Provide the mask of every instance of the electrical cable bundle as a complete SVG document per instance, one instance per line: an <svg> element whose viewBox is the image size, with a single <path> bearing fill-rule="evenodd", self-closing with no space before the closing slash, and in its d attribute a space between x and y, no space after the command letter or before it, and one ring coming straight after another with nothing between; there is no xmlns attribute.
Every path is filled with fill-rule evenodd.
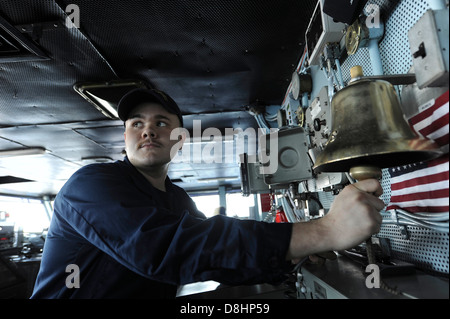
<svg viewBox="0 0 450 319"><path fill-rule="evenodd" d="M422 227L430 229L438 232L449 233L449 212L439 213L411 213L405 210L401 209L394 209L385 212L390 214L390 217L386 218L383 218L383 224L394 224L403 226L411 226Z"/></svg>

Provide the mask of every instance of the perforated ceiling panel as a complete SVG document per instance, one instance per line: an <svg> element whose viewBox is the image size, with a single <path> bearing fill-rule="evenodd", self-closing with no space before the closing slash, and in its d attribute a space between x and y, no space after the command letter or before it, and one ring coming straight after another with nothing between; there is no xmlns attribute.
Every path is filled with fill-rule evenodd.
<svg viewBox="0 0 450 319"><path fill-rule="evenodd" d="M86 0L70 1L57 1L63 7L73 3L79 6L81 28L113 67L120 78L136 78L144 79L171 94L180 105L184 114L232 110L236 111L258 100L270 104L278 103L303 46L303 31L308 20L301 19L312 11L314 1L255 1L109 1L107 10L102 2Z"/></svg>
<svg viewBox="0 0 450 319"><path fill-rule="evenodd" d="M300 1L294 0L273 1L269 0L232 0L228 1L200 0L169 1L165 0L105 1L79 0L0 0L0 15L22 38L32 42L43 52L45 59L33 57L24 60L0 54L0 148L7 149L39 146L47 150L46 156L57 161L57 171L73 172L73 165L80 167L91 161L85 158L104 160L123 159L123 123L106 117L74 91L73 84L125 80L137 80L166 91L177 101L185 117L186 128L191 131L193 120L201 119L203 128L214 127L222 131L226 128L257 128L257 123L248 110L249 106L279 104L304 46L303 40L305 29L317 0ZM169 173L184 187L217 188L218 184L239 189L239 167L236 161L232 169L228 163L205 166L201 164L183 165L172 165ZM41 192L36 192L41 181L36 181L33 187L20 183L0 184L0 193L22 194L39 196L47 194L54 195L60 186L44 187ZM73 12L68 5L78 8L79 28L66 26L65 18ZM205 179L218 180L214 183L185 183L181 177L193 174ZM11 169L0 160L0 176L12 175ZM221 179L227 176L234 178L228 181Z"/></svg>

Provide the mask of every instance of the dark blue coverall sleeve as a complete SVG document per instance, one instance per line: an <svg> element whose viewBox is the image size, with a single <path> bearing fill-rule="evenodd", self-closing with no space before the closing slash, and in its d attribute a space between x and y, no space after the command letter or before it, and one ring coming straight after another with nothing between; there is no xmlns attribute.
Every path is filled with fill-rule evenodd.
<svg viewBox="0 0 450 319"><path fill-rule="evenodd" d="M48 241L60 236L69 236L72 250L77 242L94 246L128 269L146 278L160 282L177 285L200 281L213 280L227 284L272 283L280 282L284 278L288 264L285 259L291 235L292 228L290 224L273 224L249 220L240 220L224 216L217 216L207 219L197 217L192 199L180 188L171 184L172 191L169 199L172 209L164 208L154 188L142 177L126 174L127 167L118 168L113 165L92 165L83 168L73 175L59 193L54 207L55 231L50 228ZM70 251L60 251L68 256L52 259L67 264L71 262Z"/></svg>

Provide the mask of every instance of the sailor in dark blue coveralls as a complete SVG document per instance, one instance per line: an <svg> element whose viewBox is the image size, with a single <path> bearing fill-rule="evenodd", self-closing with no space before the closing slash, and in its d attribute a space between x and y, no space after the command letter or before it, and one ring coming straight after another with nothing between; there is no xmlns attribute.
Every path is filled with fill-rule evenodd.
<svg viewBox="0 0 450 319"><path fill-rule="evenodd" d="M41 266L31 298L175 298L177 285L201 281L212 280L231 285L281 282L290 267L290 261L324 251L345 249L358 244L380 229L381 219L379 212L385 204L377 197L383 192L377 180L368 180L346 187L336 199L325 217L308 223L276 224L218 216L206 219L185 191L171 182L167 174L172 155L181 147L185 137L180 129L178 139L173 139L173 132L183 126L181 111L175 102L163 92L155 90L136 89L123 97L118 106L119 117L125 122L125 142L127 157L114 163L88 165L77 171L60 190L54 204L54 212L44 248ZM66 282L73 264L79 271L79 285L74 287Z"/></svg>

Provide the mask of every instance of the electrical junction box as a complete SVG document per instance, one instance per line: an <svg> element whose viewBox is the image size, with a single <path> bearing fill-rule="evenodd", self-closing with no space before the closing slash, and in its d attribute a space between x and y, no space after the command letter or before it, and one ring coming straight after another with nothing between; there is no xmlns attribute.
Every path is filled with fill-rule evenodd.
<svg viewBox="0 0 450 319"><path fill-rule="evenodd" d="M264 177L261 173L260 164L256 155L249 155L245 153L240 155L241 169L241 190L244 196L248 196L251 194L269 193L270 191L269 187L264 181Z"/></svg>
<svg viewBox="0 0 450 319"><path fill-rule="evenodd" d="M287 184L293 182L306 180L312 178L312 164L308 154L308 145L307 134L302 127L292 127L283 129L276 132L267 134L261 138L266 138L265 147L260 147L260 151L266 156L259 156L259 158L270 158L267 162L261 161L264 172L264 180L265 184L272 185ZM277 142L275 146L274 140Z"/></svg>
<svg viewBox="0 0 450 319"><path fill-rule="evenodd" d="M305 35L305 39L308 55L308 61L310 65L320 65L320 57L326 44L329 43L340 42L340 41L344 34L345 24L338 22L334 22L333 18L323 12L323 0L319 0L310 21Z"/></svg>
<svg viewBox="0 0 450 319"><path fill-rule="evenodd" d="M414 26L409 30L408 35L409 41L417 84L420 89L428 87L448 86L449 80L449 14L448 8L441 10L427 10L424 14Z"/></svg>

